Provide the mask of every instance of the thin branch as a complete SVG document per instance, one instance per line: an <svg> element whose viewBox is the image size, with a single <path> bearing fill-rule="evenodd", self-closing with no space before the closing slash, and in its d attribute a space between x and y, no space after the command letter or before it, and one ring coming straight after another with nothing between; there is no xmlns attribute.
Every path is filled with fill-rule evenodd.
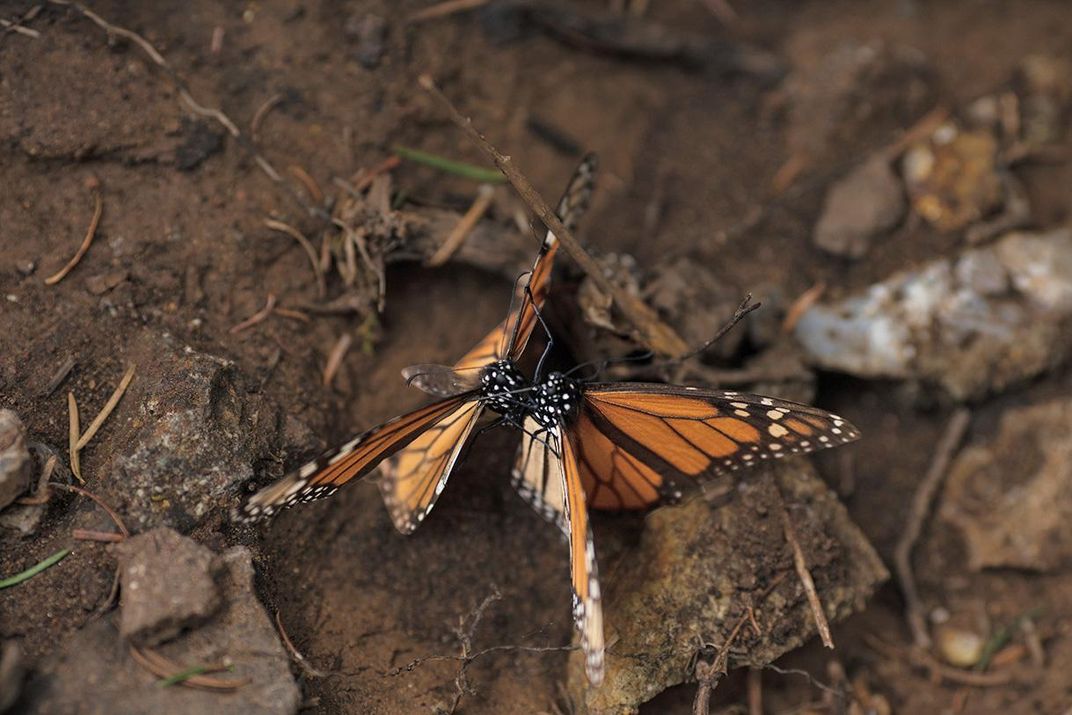
<svg viewBox="0 0 1072 715"><path fill-rule="evenodd" d="M103 211L103 201L99 188L95 193L95 208L92 218L82 242L74 255L64 267L44 281L46 285L54 285L60 281L72 270L76 267L89 249L95 236Z"/></svg>
<svg viewBox="0 0 1072 715"><path fill-rule="evenodd" d="M130 365L117 387L104 406L78 440L75 448L80 451L86 446L118 404L134 376L136 365Z"/></svg>
<svg viewBox="0 0 1072 715"><path fill-rule="evenodd" d="M711 663L698 659L694 668L694 673L699 684L693 705L693 715L709 715L710 699L712 693L720 680L727 672L729 652L741 629L749 619L747 610L741 616Z"/></svg>
<svg viewBox="0 0 1072 715"><path fill-rule="evenodd" d="M79 452L77 446L80 434L80 430L79 411L77 402L73 392L69 390L68 395L69 425L69 458L72 474L77 478L79 482L84 483L81 473L79 457Z"/></svg>
<svg viewBox="0 0 1072 715"><path fill-rule="evenodd" d="M783 523L784 535L793 552L794 567L803 587L819 633L825 647L833 649L834 643L823 605L819 597L805 557L790 516L779 489L776 484Z"/></svg>
<svg viewBox="0 0 1072 715"><path fill-rule="evenodd" d="M488 4L489 0L447 0L412 13L405 22L414 24L448 16L461 12L473 10Z"/></svg>
<svg viewBox="0 0 1072 715"><path fill-rule="evenodd" d="M915 492L906 522L894 552L894 566L905 601L907 622L913 635L914 644L919 648L930 648L931 641L916 584L911 562L911 553L921 534L932 504L951 461L970 424L971 412L964 407L954 413L939 443L927 473Z"/></svg>
<svg viewBox="0 0 1072 715"><path fill-rule="evenodd" d="M429 267L437 267L446 263L461 246L491 205L494 195L494 188L488 184L483 184L479 187L477 197L432 256L425 261L425 265Z"/></svg>
<svg viewBox="0 0 1072 715"><path fill-rule="evenodd" d="M286 648L291 655L293 659L307 676L315 678L322 678L329 677L330 674L321 671L312 666L309 662L297 649L289 637L281 621L281 612L277 610L275 618L278 631Z"/></svg>
<svg viewBox="0 0 1072 715"><path fill-rule="evenodd" d="M468 134L501 171L529 207L558 239L569 254L604 293L612 297L626 319L633 325L639 340L660 354L678 356L688 352L688 346L673 329L663 323L654 311L639 299L613 283L592 256L587 253L523 174L514 166L511 158L502 154L490 144L482 134L474 128L471 120L463 116L427 74L419 78L420 85L429 92L443 105L456 125Z"/></svg>
<svg viewBox="0 0 1072 715"><path fill-rule="evenodd" d="M48 482L49 486L76 493L91 499L96 503L108 514L119 530L123 537L129 537L130 533L125 524L114 509L110 505L97 495L83 488L73 485L69 485L56 482Z"/></svg>
<svg viewBox="0 0 1072 715"><path fill-rule="evenodd" d="M1005 671L982 673L963 670L944 664L924 650L914 647L903 649L870 634L864 634L864 640L869 647L890 660L899 661L907 660L912 666L929 671L934 676L955 683L975 687L998 687L1006 685L1013 681L1012 673Z"/></svg>
<svg viewBox="0 0 1072 715"><path fill-rule="evenodd" d="M317 256L316 251L310 242L297 228L278 220L266 219L264 223L267 228L287 234L296 240L306 253L313 271L317 286L318 298L322 300L326 297L326 284L324 275Z"/></svg>
<svg viewBox="0 0 1072 715"><path fill-rule="evenodd" d="M236 334L265 320L272 312L277 299L273 293L269 293L267 297L265 306L245 320L233 326L229 331L230 334Z"/></svg>

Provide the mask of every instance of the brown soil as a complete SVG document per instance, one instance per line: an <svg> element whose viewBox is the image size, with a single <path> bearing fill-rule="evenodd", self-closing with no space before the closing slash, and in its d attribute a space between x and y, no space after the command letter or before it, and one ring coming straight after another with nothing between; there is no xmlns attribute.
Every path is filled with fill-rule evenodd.
<svg viewBox="0 0 1072 715"><path fill-rule="evenodd" d="M266 213L314 227L214 123L189 117L168 79L127 42L109 44L104 33L74 12L49 5L28 24L41 35L0 34L0 405L17 411L33 439L63 448L67 441L66 390L76 391L85 415L94 415L110 394L140 334L165 332L200 351L233 360L244 375L327 445L420 402L398 377L399 368L415 362L449 362L502 316L509 284L470 268L403 265L390 269L381 338L370 353L352 349L331 388L320 386L321 369L338 335L357 327L350 317L315 317L308 325L276 316L236 335L228 329L259 309L270 291L286 306L317 299L307 260L291 239L263 228ZM852 266L819 253L809 240L827 182L866 152L888 144L918 116L869 116L842 132L757 226L734 230L753 207L771 202L771 178L788 157L788 124L778 90L749 79L584 51L534 30L501 42L472 14L405 27L404 18L427 2L259 2L241 6L197 1L161 3L97 2L95 12L152 40L204 104L221 107L245 129L261 104L276 92L286 98L261 124L258 147L277 166L299 165L330 192L332 180L381 163L395 142L479 163L479 154L415 84L427 71L548 196L554 196L575 163L525 127L531 113L600 154L605 174L582 234L598 250L631 252L642 266L674 254L700 260L738 292L772 286L792 297L823 279L836 295L928 258L950 253L959 239L920 229L900 236ZM415 658L457 652L456 623L497 587L504 598L490 606L473 645L561 645L571 637L564 557L558 538L515 497L506 479L514 442L508 433L484 436L455 475L430 520L410 539L395 534L372 483L345 490L331 500L286 512L264 531L247 533L208 519L193 534L215 548L243 540L259 554L259 593L311 663L332 677L305 680L304 691L323 712L412 713L450 706L458 662L437 659L391 675ZM879 40L916 47L936 74L932 99L952 107L1004 85L1023 56L1072 47L1072 28L1063 2L736 2L744 35L784 58L791 70L811 67L840 43ZM956 604L997 627L1037 608L1049 660L1027 683L976 689L940 683L867 647L864 633L907 644L900 596L888 586L864 613L834 628L841 664L901 712L939 712L967 698L967 712L1057 712L1068 705L1072 686L1068 577L1008 572L969 574L955 533L937 520L927 532L916 564L928 604ZM895 386L831 378L821 380L817 403L853 419L867 438L852 450L854 485L842 494L851 514L888 562L912 495L948 418ZM87 620L109 591L114 560L103 546L91 545L2 598L0 637L19 637L30 658L42 657ZM506 651L473 662L463 712L549 712L564 705L565 654ZM53 553L84 519L65 501L52 507L37 536L0 541L0 575ZM1037 225L1052 226L1068 218L1072 164L1020 170L1031 196ZM464 207L474 194L470 183L404 163L393 179L414 200ZM702 2L653 3L647 16L669 26L718 37L728 34ZM122 446L106 426L82 458L90 486L119 506L125 498L104 467ZM763 674L766 713L795 711L823 693L798 676ZM1068 390L1067 371L978 407L975 436L986 437L1004 407ZM101 183L105 210L95 243L76 269L55 287L43 283L77 248L92 212L91 178ZM371 13L386 18L390 30L381 63L371 70L358 63L359 44L348 29ZM826 681L830 654L813 644L780 663ZM301 460L280 445L255 468L262 484ZM694 685L663 693L647 712L689 712ZM717 703L744 702L744 677L737 673L718 688ZM43 397L43 388L68 355L78 364L59 390ZM838 487L846 464L833 453L818 461L830 483ZM18 18L34 3L0 2L0 18ZM657 195L664 206L655 229L645 229L646 210ZM118 285L100 295L91 279L118 272ZM152 357L140 356L138 379L152 380ZM220 53L209 52L214 27L225 29ZM137 406L123 403L112 420L127 420ZM595 528L622 531L613 518Z"/></svg>

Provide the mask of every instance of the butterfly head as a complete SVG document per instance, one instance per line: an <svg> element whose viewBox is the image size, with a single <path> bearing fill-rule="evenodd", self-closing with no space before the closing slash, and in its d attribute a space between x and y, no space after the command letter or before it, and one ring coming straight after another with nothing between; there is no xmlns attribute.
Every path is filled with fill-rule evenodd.
<svg viewBox="0 0 1072 715"><path fill-rule="evenodd" d="M581 403L582 393L580 385L577 381L559 372L551 372L545 380L532 391L529 401L529 413L541 426L549 428L569 421L576 413Z"/></svg>
<svg viewBox="0 0 1072 715"><path fill-rule="evenodd" d="M526 396L531 385L512 360L501 360L486 367L481 374L481 395L486 405L493 410L503 415L517 417L524 412Z"/></svg>

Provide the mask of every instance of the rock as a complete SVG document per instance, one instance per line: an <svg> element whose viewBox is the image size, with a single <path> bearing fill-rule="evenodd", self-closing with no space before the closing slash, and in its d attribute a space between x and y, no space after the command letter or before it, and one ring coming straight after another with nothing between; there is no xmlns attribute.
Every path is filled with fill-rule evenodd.
<svg viewBox="0 0 1072 715"><path fill-rule="evenodd" d="M28 494L43 494L46 483L51 480L63 483L72 483L73 476L65 465L66 454L62 455L49 445L33 442L28 446L35 460L38 476L36 485ZM0 513L0 529L14 530L24 537L35 533L48 508L48 503L38 504L11 505ZM57 458L50 475L44 468L51 457Z"/></svg>
<svg viewBox="0 0 1072 715"><path fill-rule="evenodd" d="M950 122L938 129L927 142L913 146L906 152L903 161L905 183L914 209L922 217L939 230L949 232L959 230L983 218L1001 206L1004 194L1004 188L997 167L998 147L997 140L990 130L962 131Z"/></svg>
<svg viewBox="0 0 1072 715"><path fill-rule="evenodd" d="M26 444L26 430L16 413L3 408L0 412L0 510L4 509L27 490L30 485L33 471L33 462Z"/></svg>
<svg viewBox="0 0 1072 715"><path fill-rule="evenodd" d="M701 642L723 643L748 606L753 607L760 627L759 635L747 626L740 631L731 654L730 666L764 666L814 636L815 626L782 529L780 488L828 618L838 620L857 610L888 575L877 554L806 460L793 458L744 479L728 503L716 508L700 498L677 508L662 508L648 516L640 545L623 567L610 570L604 602L608 649L606 680L600 689L584 689L583 655L576 651L571 658L570 688L592 713L631 713L664 689L691 679L689 666Z"/></svg>
<svg viewBox="0 0 1072 715"><path fill-rule="evenodd" d="M1012 568L1046 572L1066 569L1072 565L1072 441L1072 401L1065 399L1007 411L1003 416L996 439L962 450L950 470L940 515L960 530L967 549L969 566L973 571L988 568Z"/></svg>
<svg viewBox="0 0 1072 715"><path fill-rule="evenodd" d="M122 597L119 628L120 635L138 645L152 646L173 638L186 629L196 627L210 618L220 606L220 593L215 581L219 567L214 552L166 527L161 527L130 538L118 546Z"/></svg>
<svg viewBox="0 0 1072 715"><path fill-rule="evenodd" d="M0 713L8 712L17 701L21 692L26 670L21 650L15 641L4 641L0 647Z"/></svg>
<svg viewBox="0 0 1072 715"><path fill-rule="evenodd" d="M216 510L229 509L242 484L253 476L252 462L265 458L277 442L281 420L278 408L268 403L262 395L249 392L233 363L186 347L179 349L166 337L146 336L130 349L130 360L142 367L117 413L111 419L117 445L111 467L111 483L124 485L121 504L133 532L163 525L187 532ZM125 423L118 419L123 412L128 415ZM133 406L133 418L124 406Z"/></svg>
<svg viewBox="0 0 1072 715"><path fill-rule="evenodd" d="M224 569L220 583L226 605L206 624L154 650L185 668L200 664L232 664L233 670L216 677L245 680L246 684L227 694L177 686L161 688L156 677L139 666L130 655L130 648L107 618L94 620L57 646L58 653L40 666L39 675L29 684L24 700L26 713L77 713L89 715L132 715L150 712L189 715L223 711L239 715L251 714L286 715L299 711L300 692L289 669L288 657L272 624L253 592L253 569L249 550L238 546L219 557Z"/></svg>
<svg viewBox="0 0 1072 715"><path fill-rule="evenodd" d="M935 644L939 654L948 664L961 668L971 668L978 664L983 655L987 640L974 631L946 624L939 626L935 629Z"/></svg>
<svg viewBox="0 0 1072 715"><path fill-rule="evenodd" d="M1045 233L1011 233L990 246L966 250L954 259L937 260L910 271L898 273L858 294L833 303L813 306L800 318L795 333L813 365L862 377L911 379L940 386L956 400L979 399L1063 363L1072 351L1072 339L1064 325L1072 315L1072 230L1064 228Z"/></svg>
<svg viewBox="0 0 1072 715"><path fill-rule="evenodd" d="M867 252L874 238L891 229L899 223L904 212L905 202L900 181L883 157L875 157L855 169L831 187L826 197L822 214L816 225L813 239L816 245L830 253L851 258L860 258Z"/></svg>

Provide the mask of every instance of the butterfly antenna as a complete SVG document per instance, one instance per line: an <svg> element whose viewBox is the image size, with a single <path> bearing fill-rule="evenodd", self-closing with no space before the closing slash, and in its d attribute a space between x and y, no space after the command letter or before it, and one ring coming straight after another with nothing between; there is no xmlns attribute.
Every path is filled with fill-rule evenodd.
<svg viewBox="0 0 1072 715"><path fill-rule="evenodd" d="M675 366L702 353L722 338L751 312L761 307L761 303L751 303L752 296L749 292L738 307L730 320L719 329L713 337L696 349L682 356L659 362L652 366L656 369L663 369ZM605 359L601 361L589 361L578 365L568 371L566 375L572 375L575 371L588 367L598 366L594 372L591 379L602 372L611 365L632 362L637 362L651 359L655 354L651 349L639 354Z"/></svg>
<svg viewBox="0 0 1072 715"><path fill-rule="evenodd" d="M702 353L721 339L750 313L761 307L762 303L752 303L752 294L748 293L735 311L731 319L718 330L715 335L698 348L682 356L663 361L657 364L658 367L668 367L678 365Z"/></svg>

